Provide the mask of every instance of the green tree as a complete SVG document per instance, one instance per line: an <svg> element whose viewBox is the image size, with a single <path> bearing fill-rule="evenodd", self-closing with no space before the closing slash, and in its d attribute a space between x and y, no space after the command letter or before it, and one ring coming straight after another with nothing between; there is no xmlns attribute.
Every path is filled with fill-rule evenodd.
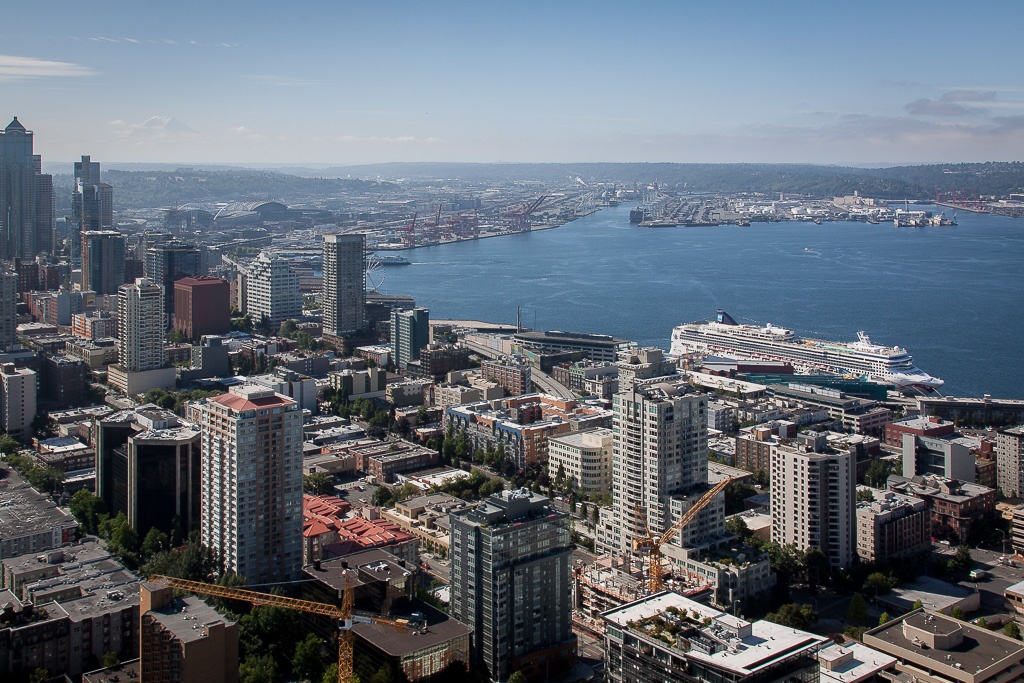
<svg viewBox="0 0 1024 683"><path fill-rule="evenodd" d="M152 403L166 410L173 410L177 399L176 395L163 389L157 388L149 391L144 394L143 399L146 403Z"/></svg>
<svg viewBox="0 0 1024 683"><path fill-rule="evenodd" d="M321 683L337 683L338 679L338 666L336 661L327 665L321 679ZM357 676L353 675L353 683L357 682L358 678Z"/></svg>
<svg viewBox="0 0 1024 683"><path fill-rule="evenodd" d="M813 590L830 576L831 570L831 566L828 559L820 548L815 547L811 547L804 552L803 563L805 576L807 584Z"/></svg>
<svg viewBox="0 0 1024 683"><path fill-rule="evenodd" d="M507 683L527 683L527 679L525 675L520 671L515 671L509 676Z"/></svg>
<svg viewBox="0 0 1024 683"><path fill-rule="evenodd" d="M277 664L283 667L289 666L299 638L303 635L300 622L301 618L299 613L281 608L266 605L254 607L249 613L238 619L240 652L247 658L262 655L270 655Z"/></svg>
<svg viewBox="0 0 1024 683"><path fill-rule="evenodd" d="M976 625L984 629L988 630L989 626L987 621L983 616L975 621Z"/></svg>
<svg viewBox="0 0 1024 683"><path fill-rule="evenodd" d="M919 599L912 604L911 611L915 611L923 608L923 602Z"/></svg>
<svg viewBox="0 0 1024 683"><path fill-rule="evenodd" d="M248 655L239 665L238 673L239 677L239 683L276 683L278 675L278 667L273 657L268 654L261 655Z"/></svg>
<svg viewBox="0 0 1024 683"><path fill-rule="evenodd" d="M858 627L866 626L867 620L867 605L863 596L859 593L854 593L850 601L847 614L847 620L849 624Z"/></svg>
<svg viewBox="0 0 1024 683"><path fill-rule="evenodd" d="M1015 621L1010 621L1003 627L1003 631L1004 635L1017 640L1021 640L1021 632L1020 628Z"/></svg>
<svg viewBox="0 0 1024 683"><path fill-rule="evenodd" d="M102 515L107 511L103 500L86 489L79 489L71 498L69 506L71 512L79 523L86 534L97 534Z"/></svg>
<svg viewBox="0 0 1024 683"><path fill-rule="evenodd" d="M115 667L121 665L121 660L117 652L107 651L103 654L102 661L102 666L105 668Z"/></svg>
<svg viewBox="0 0 1024 683"><path fill-rule="evenodd" d="M783 545L775 542L768 542L763 549L768 555L771 568L777 573L777 583L787 587L803 567L803 553L792 544Z"/></svg>
<svg viewBox="0 0 1024 683"><path fill-rule="evenodd" d="M966 570L972 565L971 547L965 545L961 545L957 547L954 559L958 568Z"/></svg>
<svg viewBox="0 0 1024 683"><path fill-rule="evenodd" d="M963 610L959 606L955 606L951 611L951 616L956 619L961 620L965 620L966 616Z"/></svg>
<svg viewBox="0 0 1024 683"><path fill-rule="evenodd" d="M867 488L858 488L856 492L856 503L867 502L869 503L874 501L874 495L873 491Z"/></svg>
<svg viewBox="0 0 1024 683"><path fill-rule="evenodd" d="M596 526L599 520L599 507L595 505L591 508L590 515L591 523Z"/></svg>
<svg viewBox="0 0 1024 683"><path fill-rule="evenodd" d="M169 539L167 534L154 527L149 529L142 542L141 549L143 557L150 557L158 553L169 545Z"/></svg>
<svg viewBox="0 0 1024 683"><path fill-rule="evenodd" d="M752 535L751 531L743 518L739 516L732 516L725 523L725 529L731 533L735 534L742 542Z"/></svg>
<svg viewBox="0 0 1024 683"><path fill-rule="evenodd" d="M889 578L880 572L873 572L867 576L863 585L862 590L865 594L869 593L874 596L884 595L890 591L893 585Z"/></svg>
<svg viewBox="0 0 1024 683"><path fill-rule="evenodd" d="M19 442L8 434L2 434L0 437L0 452L9 455L16 453L21 446L20 442Z"/></svg>
<svg viewBox="0 0 1024 683"><path fill-rule="evenodd" d="M745 508L745 500L750 497L758 494L758 492L754 487L744 483L735 483L728 486L725 490L725 513L727 516L742 512Z"/></svg>
<svg viewBox="0 0 1024 683"><path fill-rule="evenodd" d="M380 487L376 489L371 497L371 503L378 507L387 507L391 506L394 500L394 494L391 488L382 484Z"/></svg>
<svg viewBox="0 0 1024 683"><path fill-rule="evenodd" d="M893 461L881 459L874 459L865 472L864 481L866 485L877 489L884 488L890 474L894 473L896 469L896 465Z"/></svg>
<svg viewBox="0 0 1024 683"><path fill-rule="evenodd" d="M480 498L484 498L496 493L498 493L504 489L505 481L497 477L487 479L487 480L480 485L478 490Z"/></svg>
<svg viewBox="0 0 1024 683"><path fill-rule="evenodd" d="M818 615L811 605L807 604L798 605L795 603L788 603L783 605L775 612L770 613L765 616L766 620L786 626L803 630L811 628L818 621Z"/></svg>
<svg viewBox="0 0 1024 683"><path fill-rule="evenodd" d="M42 683L50 678L50 673L48 669L44 668L36 668L32 673L29 678L30 683Z"/></svg>
<svg viewBox="0 0 1024 683"><path fill-rule="evenodd" d="M24 474L33 487L42 492L51 493L58 491L66 477L64 472L55 468L47 466L33 466Z"/></svg>
<svg viewBox="0 0 1024 683"><path fill-rule="evenodd" d="M329 493L334 490L334 485L332 479L324 473L320 472L304 475L303 480L303 492L312 495L321 495Z"/></svg>
<svg viewBox="0 0 1024 683"><path fill-rule="evenodd" d="M58 431L58 423L51 417L49 413L38 413L34 419L31 425L34 437L41 439L47 439L56 436Z"/></svg>
<svg viewBox="0 0 1024 683"><path fill-rule="evenodd" d="M305 680L315 681L323 676L325 660L321 652L321 641L315 634L309 633L305 639L298 642L291 660L292 669L294 674Z"/></svg>
<svg viewBox="0 0 1024 683"><path fill-rule="evenodd" d="M890 617L887 611L883 611L880 616L878 624L879 626L883 625L889 621L890 621Z"/></svg>

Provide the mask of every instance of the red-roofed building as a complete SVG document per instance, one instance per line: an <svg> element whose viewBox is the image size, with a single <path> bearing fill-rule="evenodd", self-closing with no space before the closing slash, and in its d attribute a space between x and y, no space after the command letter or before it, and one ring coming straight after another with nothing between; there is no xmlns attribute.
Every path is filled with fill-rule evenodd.
<svg viewBox="0 0 1024 683"><path fill-rule="evenodd" d="M408 562L416 565L419 555L419 540L392 522L381 519L369 519L379 515L376 509L368 506L360 509L360 515L345 520L343 516L351 510L351 506L346 502L330 496L312 496L304 495L303 560L306 566L316 560L338 557L373 548L382 548Z"/></svg>

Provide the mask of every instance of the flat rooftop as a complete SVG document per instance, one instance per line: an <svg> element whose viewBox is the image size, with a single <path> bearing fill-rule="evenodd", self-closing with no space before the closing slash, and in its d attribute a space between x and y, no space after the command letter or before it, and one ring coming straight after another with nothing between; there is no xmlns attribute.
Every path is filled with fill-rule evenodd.
<svg viewBox="0 0 1024 683"><path fill-rule="evenodd" d="M179 640L183 642L191 642L206 637L205 625L220 622L227 626L234 623L200 598L193 596L189 596L182 598L176 598L166 605L148 612L153 616ZM160 587L153 585L154 590Z"/></svg>
<svg viewBox="0 0 1024 683"><path fill-rule="evenodd" d="M607 621L620 627L625 627L627 623L646 619L662 614L670 607L698 613L702 619L706 617L713 619L724 615L723 612L670 591L664 591L638 601L606 611L602 615Z"/></svg>
<svg viewBox="0 0 1024 683"><path fill-rule="evenodd" d="M985 680L1011 665L1024 661L1024 643L974 625L934 612L917 610L864 633L864 644L901 659L910 657L927 659L931 667L944 678L964 680L964 673L973 676L975 680ZM960 632L962 636L957 644L945 649L938 647L922 647L921 642L914 631L941 636Z"/></svg>
<svg viewBox="0 0 1024 683"><path fill-rule="evenodd" d="M622 628L629 629L627 624L662 615L671 607L699 615L697 619L711 618L711 626L697 628L705 638L718 642L721 646L717 651L709 653L693 648L684 654L688 659L705 662L718 669L730 671L742 676L750 676L773 666L782 660L808 650L814 650L828 642L828 638L766 621L750 622L719 611L670 591L666 591L602 613L605 620Z"/></svg>
<svg viewBox="0 0 1024 683"><path fill-rule="evenodd" d="M468 638L473 631L472 628L452 618L427 604L417 600L398 599L392 606L391 618L409 618L413 612L422 612L426 618L426 626L417 629L411 628L404 630L382 624L357 623L351 628L358 637L370 643L391 656L400 657L431 648L458 638Z"/></svg>
<svg viewBox="0 0 1024 683"><path fill-rule="evenodd" d="M896 588L886 595L878 596L877 600L896 605L900 605L907 609L919 600L928 609L940 610L956 605L973 594L974 590L927 576L923 576Z"/></svg>
<svg viewBox="0 0 1024 683"><path fill-rule="evenodd" d="M45 553L35 552L4 559L3 565L12 569L17 574L22 574L44 565L40 563L38 558L56 552L63 553L59 560L51 564L58 569L58 575L26 584L22 589L32 596L31 602L38 604L54 601L62 605L70 615L73 621L90 618L112 611L118 611L126 606L138 606L140 577L128 570L91 536L80 541Z"/></svg>
<svg viewBox="0 0 1024 683"><path fill-rule="evenodd" d="M71 514L58 506L48 497L35 490L13 469L8 469L6 478L0 479L0 540L13 539L37 534L58 525L67 528L76 527L77 523Z"/></svg>
<svg viewBox="0 0 1024 683"><path fill-rule="evenodd" d="M850 641L842 644L832 643L819 650L817 657L821 665L820 672L821 680L827 683L856 683L860 681L874 680L874 676L880 671L892 668L898 660L894 657L880 652L855 641Z"/></svg>

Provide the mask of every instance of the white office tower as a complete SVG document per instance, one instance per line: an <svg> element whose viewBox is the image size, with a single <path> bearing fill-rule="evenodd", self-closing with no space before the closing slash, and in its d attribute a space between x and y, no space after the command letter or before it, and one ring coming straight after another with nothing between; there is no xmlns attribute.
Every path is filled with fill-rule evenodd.
<svg viewBox="0 0 1024 683"><path fill-rule="evenodd" d="M799 549L819 548L834 568L849 566L856 548L855 519L856 458L852 450L840 451L829 448L825 433L805 432L798 435L796 445L780 444L771 457L771 486L772 541L781 544L793 544Z"/></svg>
<svg viewBox="0 0 1024 683"><path fill-rule="evenodd" d="M203 545L223 555L226 569L246 577L249 585L297 580L302 566L302 411L296 402L263 386L243 385L231 388L226 394L201 400L189 408L189 417L199 423L201 432L201 538Z"/></svg>
<svg viewBox="0 0 1024 683"><path fill-rule="evenodd" d="M302 313L302 299L298 275L290 269L286 261L266 252L261 252L250 266L247 273L247 282L246 311L257 326L265 317L269 323L271 331L275 333L283 321L299 317Z"/></svg>

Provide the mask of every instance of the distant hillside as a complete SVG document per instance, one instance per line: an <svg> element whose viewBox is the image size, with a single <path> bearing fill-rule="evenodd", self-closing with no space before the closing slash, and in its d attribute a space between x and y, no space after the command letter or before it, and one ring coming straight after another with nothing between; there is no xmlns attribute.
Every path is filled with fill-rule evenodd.
<svg viewBox="0 0 1024 683"><path fill-rule="evenodd" d="M171 171L138 171L102 170L102 180L114 187L116 207L122 208L170 207L192 202L241 201L275 199L288 203L343 193L392 193L395 188L394 184L368 180L306 177L270 171L237 169L227 170L202 170L184 168ZM71 175L59 175L54 178L59 208L70 201L73 179Z"/></svg>
<svg viewBox="0 0 1024 683"><path fill-rule="evenodd" d="M470 184L536 182L557 186L573 183L577 177L587 183L602 182L634 187L656 182L668 189L679 191L731 193L740 192L787 193L826 197L844 195L859 191L862 195L887 199L926 199L934 197L936 191L1005 196L1012 192L1024 192L1024 162L991 162L980 164L942 164L880 168L864 168L786 164L682 164L660 163L516 164L395 163L314 169L282 168L273 170L180 168L172 171L162 170L133 171L103 170L103 179L115 187L115 203L120 208L168 207L191 202L234 201L273 199L291 203L340 194L396 194L397 184L378 180L384 178L427 184L442 181L462 181ZM59 212L69 204L72 176L63 174L54 176Z"/></svg>
<svg viewBox="0 0 1024 683"><path fill-rule="evenodd" d="M923 199L934 196L936 190L999 195L1024 191L1024 162L990 162L981 164L941 164L879 168L863 168L793 164L678 164L666 163L496 164L396 163L328 168L318 172L326 176L402 178L416 180L455 178L467 181L490 182L567 182L578 177L587 182L598 181L620 183L627 186L657 182L668 188L698 192L781 192L806 194L822 197L851 194L856 190L865 195L890 199Z"/></svg>

